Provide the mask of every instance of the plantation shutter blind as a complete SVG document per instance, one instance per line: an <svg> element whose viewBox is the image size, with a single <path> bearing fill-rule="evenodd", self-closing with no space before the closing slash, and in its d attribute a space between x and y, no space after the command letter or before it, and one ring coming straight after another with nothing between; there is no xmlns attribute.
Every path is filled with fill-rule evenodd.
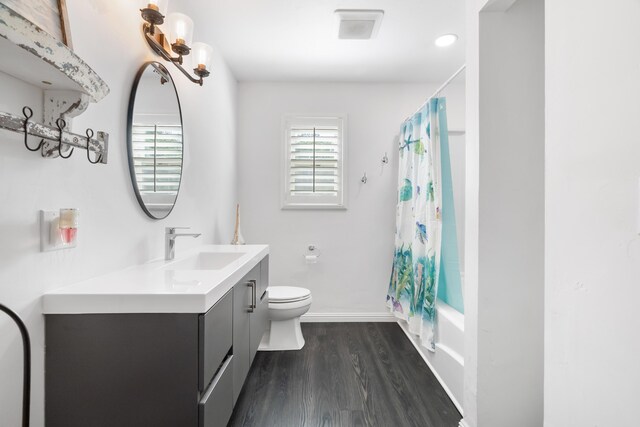
<svg viewBox="0 0 640 427"><path fill-rule="evenodd" d="M295 128L291 130L290 159L290 191L294 194L323 193L337 193L339 189L339 178L338 171L340 150L338 128L313 128L309 129Z"/></svg>
<svg viewBox="0 0 640 427"><path fill-rule="evenodd" d="M342 119L338 118L299 118L288 121L286 136L286 160L288 165L285 178L285 205L294 206L341 206L343 189L343 159L344 155L343 142Z"/></svg>
<svg viewBox="0 0 640 427"><path fill-rule="evenodd" d="M182 133L180 125L138 124L133 124L132 129L132 142L133 160L137 185L140 192L149 193L177 193L179 188L182 164Z"/></svg>

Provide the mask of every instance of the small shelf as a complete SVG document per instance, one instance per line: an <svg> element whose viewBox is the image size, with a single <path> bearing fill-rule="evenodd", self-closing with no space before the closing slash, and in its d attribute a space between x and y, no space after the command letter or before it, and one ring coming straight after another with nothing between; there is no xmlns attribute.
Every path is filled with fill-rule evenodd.
<svg viewBox="0 0 640 427"><path fill-rule="evenodd" d="M109 87L87 64L70 49L60 41L56 39L34 24L0 2L0 55L3 59L0 63L0 71L45 90L71 90L86 94L92 102L97 102L104 98L109 92Z"/></svg>
<svg viewBox="0 0 640 427"><path fill-rule="evenodd" d="M23 117L0 111L0 128L19 133L25 133L24 142L28 151L39 151L43 157L53 158L58 157L68 158L75 148L87 150L86 156L89 162L106 164L108 152L108 133L89 129L85 130L85 136L71 132L71 120L85 111L89 103L101 101L109 92L109 87L88 65L63 43L55 38L27 19L4 4L0 2L0 55L3 59L0 63L0 73L4 73L42 89L44 97L43 112L43 123L36 119L32 121L33 111L30 106L22 106ZM28 144L29 135L41 138L38 147ZM90 150L98 156L93 160L89 155ZM63 152L69 153L66 157Z"/></svg>

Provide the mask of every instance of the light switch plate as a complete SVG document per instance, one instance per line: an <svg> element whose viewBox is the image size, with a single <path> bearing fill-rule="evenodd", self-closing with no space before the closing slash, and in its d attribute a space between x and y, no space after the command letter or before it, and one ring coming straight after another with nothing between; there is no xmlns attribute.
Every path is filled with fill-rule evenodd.
<svg viewBox="0 0 640 427"><path fill-rule="evenodd" d="M59 231L58 223L59 219L59 210L54 211L40 210L40 248L42 252L54 251L58 250L74 248L77 246L77 238L72 242L67 244L62 241Z"/></svg>

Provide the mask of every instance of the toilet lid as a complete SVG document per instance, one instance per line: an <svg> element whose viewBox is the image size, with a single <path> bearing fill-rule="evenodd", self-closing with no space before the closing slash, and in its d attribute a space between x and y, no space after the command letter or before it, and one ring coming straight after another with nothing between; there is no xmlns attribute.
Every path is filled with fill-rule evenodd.
<svg viewBox="0 0 640 427"><path fill-rule="evenodd" d="M306 299L310 297L311 293L308 289L296 287L282 286L278 286L274 287L269 287L268 292L269 302L291 302L298 301Z"/></svg>

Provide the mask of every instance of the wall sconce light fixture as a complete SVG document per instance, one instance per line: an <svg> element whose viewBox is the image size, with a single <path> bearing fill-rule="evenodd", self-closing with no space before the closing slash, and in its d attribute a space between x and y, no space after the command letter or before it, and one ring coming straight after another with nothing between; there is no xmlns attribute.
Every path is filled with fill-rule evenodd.
<svg viewBox="0 0 640 427"><path fill-rule="evenodd" d="M166 35L158 26L165 24L165 16L168 5L168 0L144 0L147 6L139 10L145 22L143 28L145 39L154 52L167 61L171 62L191 81L202 86L204 78L210 75L210 70L213 50L208 44L197 42L192 44L193 31L194 25L192 20L186 15L179 13L173 13L167 16ZM184 56L192 55L194 67L193 72L197 78L183 67Z"/></svg>

